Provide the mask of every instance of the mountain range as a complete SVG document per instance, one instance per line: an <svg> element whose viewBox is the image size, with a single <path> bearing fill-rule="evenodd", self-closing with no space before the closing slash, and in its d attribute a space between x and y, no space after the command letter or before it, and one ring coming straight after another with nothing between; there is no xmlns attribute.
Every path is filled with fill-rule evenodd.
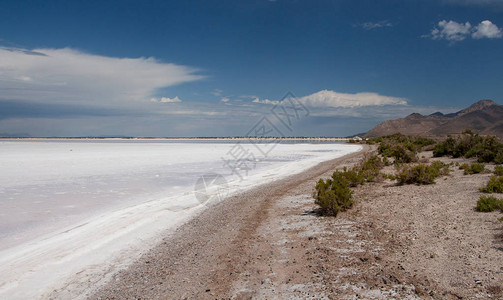
<svg viewBox="0 0 503 300"><path fill-rule="evenodd" d="M468 107L455 113L445 114L438 112L426 116L418 113L413 113L404 118L390 120L383 122L364 134L364 137L375 137L399 133L407 135L438 136L443 136L451 134L457 134L469 129L476 133L487 135L495 135L503 139L503 105L500 105L491 100L481 100Z"/></svg>

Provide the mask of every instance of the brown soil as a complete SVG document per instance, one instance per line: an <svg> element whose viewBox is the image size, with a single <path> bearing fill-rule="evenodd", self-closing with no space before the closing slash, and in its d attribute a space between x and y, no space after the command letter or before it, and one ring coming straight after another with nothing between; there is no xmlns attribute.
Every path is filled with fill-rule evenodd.
<svg viewBox="0 0 503 300"><path fill-rule="evenodd" d="M473 209L480 194L477 189L488 180L490 174L464 175L453 166L452 176L437 179L437 185L423 186L397 186L390 181L365 185L355 191L356 207L335 217L317 217L311 195L317 178L329 176L334 169L355 164L361 157L361 152L322 164L298 175L264 185L228 199L212 207L179 228L127 269L116 274L109 283L90 298L142 298L181 299L318 298L341 299L374 298L393 298L402 299L429 298L442 299L503 297L503 225L498 221L499 213L478 213Z"/></svg>

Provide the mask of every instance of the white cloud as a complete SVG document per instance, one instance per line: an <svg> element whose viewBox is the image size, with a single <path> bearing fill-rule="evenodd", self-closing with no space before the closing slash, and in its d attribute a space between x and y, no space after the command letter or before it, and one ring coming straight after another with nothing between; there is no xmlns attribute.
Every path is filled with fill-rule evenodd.
<svg viewBox="0 0 503 300"><path fill-rule="evenodd" d="M438 27L434 28L431 32L432 39L443 39L451 41L461 41L465 39L469 35L471 31L471 25L468 21L464 24L456 22L451 20L447 22L446 20L443 20L438 23Z"/></svg>
<svg viewBox="0 0 503 300"><path fill-rule="evenodd" d="M151 102L171 103L175 103L182 102L181 99L180 100L178 96L176 96L173 98L164 97L158 98L151 98Z"/></svg>
<svg viewBox="0 0 503 300"><path fill-rule="evenodd" d="M340 93L330 90L321 90L321 91L302 97L296 99L306 106L315 107L346 108L350 108L372 106L395 105L407 105L406 99L402 98L380 95L376 93L364 92L352 94L348 93ZM273 105L280 104L283 102L276 100L262 99L256 98L251 102L255 103L268 104Z"/></svg>
<svg viewBox="0 0 503 300"><path fill-rule="evenodd" d="M275 105L281 103L281 101L265 99L262 100L257 97L256 96L252 102L254 103L269 104Z"/></svg>
<svg viewBox="0 0 503 300"><path fill-rule="evenodd" d="M182 83L198 80L203 77L196 74L196 69L170 63L164 63L152 58L118 58L89 54L68 48L58 49L36 49L30 50L6 48L0 48L0 99L22 100L52 103L74 103L99 104L133 102L148 100L157 89Z"/></svg>
<svg viewBox="0 0 503 300"><path fill-rule="evenodd" d="M503 34L502 35L502 30L500 29L494 24L490 21L489 20L485 20L475 27L475 31L471 34L474 39L489 38L501 38Z"/></svg>
<svg viewBox="0 0 503 300"><path fill-rule="evenodd" d="M323 90L297 99L306 106L317 107L338 107L349 108L369 106L398 105L407 105L406 99L402 98L380 95L376 93L366 92L352 94L348 93L340 93L329 90Z"/></svg>
<svg viewBox="0 0 503 300"><path fill-rule="evenodd" d="M451 20L449 21L443 20L439 22L437 27L433 28L430 35L426 35L422 37L430 37L433 39L444 39L452 42L456 42L464 40L470 36L475 39L488 38L501 38L503 35L502 30L490 21L488 20L483 21L477 25L473 27L469 22L463 23L459 23Z"/></svg>
<svg viewBox="0 0 503 300"><path fill-rule="evenodd" d="M392 27L393 25L391 22L387 21L380 21L378 22L366 22L362 24L361 25L362 28L366 30L370 30L378 28L388 27Z"/></svg>

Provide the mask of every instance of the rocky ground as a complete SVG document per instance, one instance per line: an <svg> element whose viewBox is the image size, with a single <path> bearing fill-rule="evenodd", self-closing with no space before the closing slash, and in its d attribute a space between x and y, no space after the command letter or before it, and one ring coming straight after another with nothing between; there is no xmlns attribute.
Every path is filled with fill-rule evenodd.
<svg viewBox="0 0 503 300"><path fill-rule="evenodd" d="M334 169L352 165L361 159L362 153L357 153L325 163L300 174L268 184L230 198L210 208L166 237L164 241L127 269L113 276L111 281L90 298L105 299L225 299L316 298L338 299L381 298L414 299L503 298L503 223L499 222L500 213L480 213L473 210L480 195L478 188L486 183L491 174L465 175L453 165L451 175L437 180L437 184L426 186L398 186L389 180L378 183L365 184L355 190L356 205L352 210L339 214L336 218L316 216L312 195L314 184L321 177L328 177ZM422 153L423 160L431 160L431 153ZM385 172L393 172L392 167L386 167ZM461 160L441 159L445 161L465 161Z"/></svg>

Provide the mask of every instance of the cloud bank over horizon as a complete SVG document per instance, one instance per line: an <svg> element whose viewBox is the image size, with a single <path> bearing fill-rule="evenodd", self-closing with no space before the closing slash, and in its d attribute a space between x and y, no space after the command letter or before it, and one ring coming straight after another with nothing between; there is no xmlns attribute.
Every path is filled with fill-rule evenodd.
<svg viewBox="0 0 503 300"><path fill-rule="evenodd" d="M379 94L371 92L347 93L341 93L330 90L322 90L296 99L304 105L311 107L321 107L344 108L350 108L370 106L397 105L407 105L407 100L403 98L379 95ZM280 100L272 100L266 99L260 100L258 97L253 100L254 103L270 104L274 105L282 103Z"/></svg>
<svg viewBox="0 0 503 300"><path fill-rule="evenodd" d="M31 49L33 50L0 47L0 99L28 101L48 103L83 104L131 103L149 100L159 89L183 83L201 80L204 76L196 74L199 70L185 66L162 62L152 57L126 58L112 57L90 54L69 48L55 49Z"/></svg>

